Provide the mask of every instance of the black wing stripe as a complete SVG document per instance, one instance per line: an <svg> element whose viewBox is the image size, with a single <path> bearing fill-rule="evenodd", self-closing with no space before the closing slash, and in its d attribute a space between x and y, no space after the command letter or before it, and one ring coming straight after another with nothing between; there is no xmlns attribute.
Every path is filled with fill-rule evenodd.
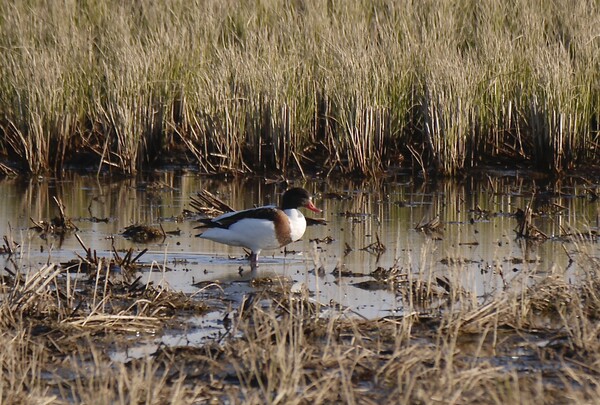
<svg viewBox="0 0 600 405"><path fill-rule="evenodd" d="M262 219L274 221L277 216L278 209L274 208L264 208L260 208L242 211L218 220L210 219L207 218L198 220L203 224L197 228L222 228L227 229L233 224L243 219L251 218L252 219Z"/></svg>

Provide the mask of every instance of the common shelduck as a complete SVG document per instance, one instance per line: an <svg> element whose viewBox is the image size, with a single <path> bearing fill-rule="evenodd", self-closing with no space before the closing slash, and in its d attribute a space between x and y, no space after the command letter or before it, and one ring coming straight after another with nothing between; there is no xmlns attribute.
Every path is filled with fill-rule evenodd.
<svg viewBox="0 0 600 405"><path fill-rule="evenodd" d="M262 250L277 249L300 239L305 232L307 224L304 216L297 208L304 207L314 212L323 212L312 203L311 195L304 188L291 188L284 193L282 198L281 207L271 206L265 206L239 211L229 212L211 219L201 219L202 225L195 228L203 230L198 237L233 246L245 247L251 251L250 259L251 267L256 268L258 256Z"/></svg>

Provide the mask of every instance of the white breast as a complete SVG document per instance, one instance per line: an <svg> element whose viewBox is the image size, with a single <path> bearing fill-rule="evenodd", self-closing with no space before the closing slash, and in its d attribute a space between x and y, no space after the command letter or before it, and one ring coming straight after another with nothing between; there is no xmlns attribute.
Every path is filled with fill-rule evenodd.
<svg viewBox="0 0 600 405"><path fill-rule="evenodd" d="M285 214L289 217L290 221L290 226L291 230L290 234L292 241L296 241L300 239L304 234L306 230L306 220L303 214L297 209L288 209L284 210Z"/></svg>

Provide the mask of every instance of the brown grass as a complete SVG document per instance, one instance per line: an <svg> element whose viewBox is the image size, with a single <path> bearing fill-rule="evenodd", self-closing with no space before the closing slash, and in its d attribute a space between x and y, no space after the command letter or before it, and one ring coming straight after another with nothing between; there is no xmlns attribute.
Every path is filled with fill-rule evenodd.
<svg viewBox="0 0 600 405"><path fill-rule="evenodd" d="M0 315L1 366L0 396L5 403L184 403L210 401L240 403L382 403L393 399L403 403L566 403L594 401L597 396L600 353L598 315L600 263L591 253L595 248L582 238L569 245L569 254L582 270L577 275L555 267L550 273L539 273L533 265L505 283L504 289L485 298L475 297L463 287L461 260L450 260L446 277L441 281L430 276L426 268L410 275L399 267L387 272L387 284L403 298L404 314L366 321L333 303L318 303L306 292L291 292L289 283L255 281L255 292L229 313L227 334L198 346L160 347L154 355L121 363L107 356L115 343L137 334L138 341L179 324L185 317L206 309L202 302L159 286L126 283L99 263L95 272L72 278L58 265L52 263L25 274L18 271L4 277Z"/></svg>
<svg viewBox="0 0 600 405"><path fill-rule="evenodd" d="M600 58L596 28L600 23L597 1L489 1L484 4L474 0L409 2L385 1L349 4L314 1L259 1L251 4L234 0L212 3L181 1L142 6L139 2L93 1L82 4L77 1L5 1L0 7L0 173L61 173L62 169L82 165L129 175L158 164L191 164L203 172L249 173L267 171L374 176L407 165L426 172L453 175L478 165L524 165L555 173L598 162Z"/></svg>

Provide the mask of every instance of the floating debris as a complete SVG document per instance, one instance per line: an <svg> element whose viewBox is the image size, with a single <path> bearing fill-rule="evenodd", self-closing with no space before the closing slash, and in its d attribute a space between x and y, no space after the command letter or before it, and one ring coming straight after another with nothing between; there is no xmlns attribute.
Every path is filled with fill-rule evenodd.
<svg viewBox="0 0 600 405"><path fill-rule="evenodd" d="M65 215L65 207L61 200L54 195L53 199L59 209L59 215L49 221L40 220L36 221L31 218L30 219L34 226L30 228L40 233L42 238L45 238L47 234L62 236L70 232L80 230L74 224L70 218Z"/></svg>
<svg viewBox="0 0 600 405"><path fill-rule="evenodd" d="M515 257L511 257L513 258L508 258L504 259L504 262L507 262L515 265L518 264L538 264L542 262L542 260L540 259L526 259Z"/></svg>
<svg viewBox="0 0 600 405"><path fill-rule="evenodd" d="M514 215L518 222L517 226L514 230L518 238L523 238L529 240L538 241L542 242L548 239L547 235L536 227L532 222L532 218L534 215L531 207L533 199L529 203L527 207L523 210L519 208Z"/></svg>
<svg viewBox="0 0 600 405"><path fill-rule="evenodd" d="M353 248L346 242L345 241L344 256L346 256L351 252L353 251Z"/></svg>
<svg viewBox="0 0 600 405"><path fill-rule="evenodd" d="M475 208L474 209L470 209L469 212L474 214L477 220L488 220L491 214L492 213L488 210L484 210L477 204Z"/></svg>
<svg viewBox="0 0 600 405"><path fill-rule="evenodd" d="M480 261L468 259L469 258L461 258L448 257L440 259L440 263L441 263L448 266L453 265L464 265L476 263L479 263Z"/></svg>
<svg viewBox="0 0 600 405"><path fill-rule="evenodd" d="M91 199L89 204L88 205L87 209L90 216L89 220L92 222L97 223L104 222L102 223L106 223L110 222L108 217L100 218L96 217L92 212L92 203L95 201L99 201L100 197L95 197Z"/></svg>
<svg viewBox="0 0 600 405"><path fill-rule="evenodd" d="M331 237L332 236L328 236L324 238L321 238L309 239L310 242L320 243L329 244L333 243L336 240Z"/></svg>
<svg viewBox="0 0 600 405"><path fill-rule="evenodd" d="M374 271L370 273L370 276L379 281L382 281L387 283L398 282L400 277L403 282L406 278L408 274L401 272L401 269L395 265L387 269L382 267L377 267Z"/></svg>
<svg viewBox="0 0 600 405"><path fill-rule="evenodd" d="M145 243L159 239L166 239L166 234L164 230L161 225L160 229L153 227L145 225L131 225L126 227L124 231L121 235L138 243Z"/></svg>
<svg viewBox="0 0 600 405"><path fill-rule="evenodd" d="M268 276L257 277L253 278L250 283L254 288L269 288L273 287L273 288L277 289L277 287L282 288L290 288L293 283L293 281L288 277L280 275L272 275Z"/></svg>
<svg viewBox="0 0 600 405"><path fill-rule="evenodd" d="M6 255L10 256L14 254L18 248L19 246L14 240L10 239L5 235L6 236L3 236L4 243L0 248L0 255Z"/></svg>
<svg viewBox="0 0 600 405"><path fill-rule="evenodd" d="M368 281L364 281L356 283L350 284L354 287L369 291L388 290L390 289L390 285L388 283L378 280L366 280Z"/></svg>
<svg viewBox="0 0 600 405"><path fill-rule="evenodd" d="M391 268L376 267L378 268L368 275L374 279L358 283L352 284L354 286L366 290L386 290L395 291L400 283L406 283L408 274L402 271L395 263Z"/></svg>
<svg viewBox="0 0 600 405"><path fill-rule="evenodd" d="M443 236L443 224L438 214L437 216L428 222L424 222L424 218L415 228L416 230L424 232L427 235L431 237L435 240L442 240Z"/></svg>
<svg viewBox="0 0 600 405"><path fill-rule="evenodd" d="M361 250L366 251L372 254L379 256L384 253L386 249L385 245L381 242L378 235L376 235L376 241L362 248Z"/></svg>
<svg viewBox="0 0 600 405"><path fill-rule="evenodd" d="M336 266L331 273L333 275L340 278L345 277L343 278L356 277L365 277L366 275L367 274L354 272L348 269L347 269L345 265L340 265L342 266Z"/></svg>

